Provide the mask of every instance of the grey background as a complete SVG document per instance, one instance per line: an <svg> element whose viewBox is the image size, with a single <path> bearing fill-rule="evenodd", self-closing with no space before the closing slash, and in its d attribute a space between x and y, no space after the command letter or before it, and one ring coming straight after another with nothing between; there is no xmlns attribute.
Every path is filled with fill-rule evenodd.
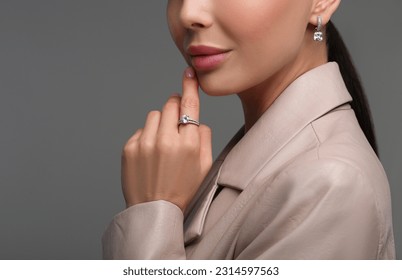
<svg viewBox="0 0 402 280"><path fill-rule="evenodd" d="M0 0L0 259L101 259L101 234L113 215L124 208L120 185L120 154L122 146L136 129L143 126L146 112L160 108L171 93L180 91L181 75L185 65L170 39L165 20L165 1L38 0L34 1ZM378 138L382 162L388 174L392 190L394 227L399 259L402 255L401 183L402 135L401 91L402 42L400 37L402 2L397 0L369 1L368 0L344 1L334 19L351 51L364 83L371 105ZM240 104L235 96L214 98L202 95L202 121L213 128L215 156L243 122Z"/></svg>

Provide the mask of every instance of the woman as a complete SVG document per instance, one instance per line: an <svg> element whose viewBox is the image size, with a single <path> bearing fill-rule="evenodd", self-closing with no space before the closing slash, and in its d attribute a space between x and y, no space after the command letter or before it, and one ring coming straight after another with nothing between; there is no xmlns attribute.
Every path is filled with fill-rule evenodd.
<svg viewBox="0 0 402 280"><path fill-rule="evenodd" d="M389 188L386 176L375 152L376 146L368 108L356 74L341 40L330 20L341 0L169 0L167 10L169 27L174 41L190 66L183 74L183 96L171 95L161 112L150 112L143 129L138 130L125 145L122 157L122 185L127 209L116 216L103 236L104 258L134 259L395 259ZM245 123L212 165L211 132L207 127L198 123L199 112L198 85L210 96L237 94L242 102Z"/></svg>

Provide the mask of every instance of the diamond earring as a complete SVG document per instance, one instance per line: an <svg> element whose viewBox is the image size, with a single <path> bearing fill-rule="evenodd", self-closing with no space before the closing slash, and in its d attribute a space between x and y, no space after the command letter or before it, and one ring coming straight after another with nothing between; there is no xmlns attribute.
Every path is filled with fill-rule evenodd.
<svg viewBox="0 0 402 280"><path fill-rule="evenodd" d="M318 41L319 42L323 41L323 32L321 31L322 27L322 18L323 17L319 16L317 18L317 27L315 29L316 31L314 33L314 41Z"/></svg>

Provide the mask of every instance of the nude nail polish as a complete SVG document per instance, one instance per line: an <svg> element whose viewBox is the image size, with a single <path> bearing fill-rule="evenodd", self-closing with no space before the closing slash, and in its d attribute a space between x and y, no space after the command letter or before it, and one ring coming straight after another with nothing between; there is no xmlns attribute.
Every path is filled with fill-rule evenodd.
<svg viewBox="0 0 402 280"><path fill-rule="evenodd" d="M187 68L186 68L185 72L185 76L188 78L194 78L195 74L193 68L189 67Z"/></svg>

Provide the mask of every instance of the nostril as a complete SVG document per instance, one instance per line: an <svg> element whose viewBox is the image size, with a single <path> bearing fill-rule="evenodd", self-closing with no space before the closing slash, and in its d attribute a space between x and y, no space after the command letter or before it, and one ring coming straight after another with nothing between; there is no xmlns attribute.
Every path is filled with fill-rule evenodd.
<svg viewBox="0 0 402 280"><path fill-rule="evenodd" d="M191 24L191 27L196 28L202 28L205 26L203 24L199 23L195 23Z"/></svg>

